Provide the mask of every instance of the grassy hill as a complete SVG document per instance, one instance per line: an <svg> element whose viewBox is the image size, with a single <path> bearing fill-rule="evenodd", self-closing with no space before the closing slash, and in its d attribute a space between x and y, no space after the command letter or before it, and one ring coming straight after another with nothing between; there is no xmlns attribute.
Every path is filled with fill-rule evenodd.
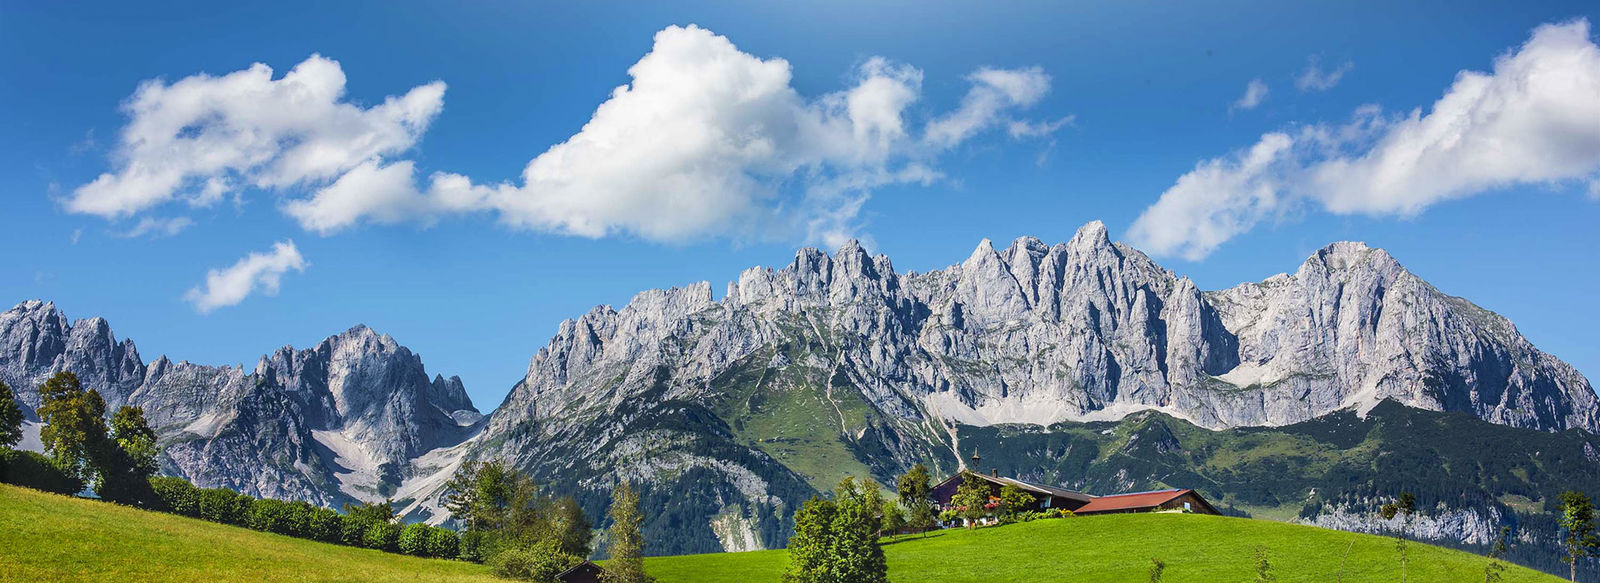
<svg viewBox="0 0 1600 583"><path fill-rule="evenodd" d="M1168 563L1166 582L1250 580L1256 546L1266 546L1280 581L1329 581L1337 574L1344 551L1353 540L1344 581L1397 581L1399 562L1391 539L1266 521L1194 515L1146 514L1048 520L973 531L947 531L890 542L885 548L894 583L1031 580L1082 580L1090 572L1094 581L1145 581L1151 557ZM64 581L373 582L499 582L483 566L463 562L422 559L302 540L193 519L0 485L0 582ZM776 582L788 559L784 550L649 558L646 569L663 583ZM1468 553L1412 543L1410 573L1411 581L1481 581L1486 560ZM1555 581L1559 579L1521 567L1509 566L1505 581Z"/></svg>
<svg viewBox="0 0 1600 583"><path fill-rule="evenodd" d="M139 510L97 501L78 499L0 484L0 582L100 582L104 581L189 582L202 581L253 583L266 581L303 582L418 582L441 583L502 582L483 566L466 562L425 559L303 540L168 514Z"/></svg>
<svg viewBox="0 0 1600 583"><path fill-rule="evenodd" d="M885 546L891 580L895 583L1027 581L1147 581L1151 557L1163 560L1167 565L1164 582L1253 581L1255 547L1265 545L1279 582L1335 581L1347 546L1350 550L1343 582L1399 581L1401 568L1393 539L1260 520L1180 514L1134 514L1048 520L970 531L955 530L932 533L925 539L906 538ZM646 560L646 569L663 583L776 581L788 560L784 550L651 558ZM1486 559L1472 554L1416 543L1409 544L1411 581L1483 581ZM1555 582L1561 579L1519 566L1507 565L1505 582Z"/></svg>

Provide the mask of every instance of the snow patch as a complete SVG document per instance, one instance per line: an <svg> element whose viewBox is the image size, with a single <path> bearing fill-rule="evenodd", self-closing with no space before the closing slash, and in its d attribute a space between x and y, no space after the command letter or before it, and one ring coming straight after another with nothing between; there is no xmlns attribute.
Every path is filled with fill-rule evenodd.
<svg viewBox="0 0 1600 583"><path fill-rule="evenodd" d="M425 453L412 461L410 476L403 480L393 497L399 501L410 501L397 512L403 520L419 519L428 524L438 526L450 518L449 512L443 508L442 494L445 486L464 462L466 452L478 442L478 436L481 432L473 435L458 445L438 448Z"/></svg>

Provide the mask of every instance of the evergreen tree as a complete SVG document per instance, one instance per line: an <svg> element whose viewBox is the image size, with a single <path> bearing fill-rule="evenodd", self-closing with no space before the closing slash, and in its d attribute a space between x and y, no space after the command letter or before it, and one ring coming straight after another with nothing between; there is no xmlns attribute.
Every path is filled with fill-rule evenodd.
<svg viewBox="0 0 1600 583"><path fill-rule="evenodd" d="M451 516L467 531L480 531L480 525L476 522L474 513L477 508L478 480L481 466L480 462L469 460L463 462L446 485L444 492L445 508L451 512Z"/></svg>
<svg viewBox="0 0 1600 583"><path fill-rule="evenodd" d="M961 517L966 519L968 528L974 528L978 520L984 517L989 511L985 506L990 502L990 486L987 481L969 472L964 472L962 482L952 500L951 505L955 507Z"/></svg>
<svg viewBox="0 0 1600 583"><path fill-rule="evenodd" d="M1255 570L1256 572L1255 583L1271 583L1277 581L1277 577L1273 571L1268 550L1263 546L1257 546L1255 552Z"/></svg>
<svg viewBox="0 0 1600 583"><path fill-rule="evenodd" d="M0 382L0 447L11 447L19 443L22 437L21 427L23 420L23 415L20 408L10 387L3 382Z"/></svg>
<svg viewBox="0 0 1600 583"><path fill-rule="evenodd" d="M829 573L830 558L832 554L832 538L830 534L837 508L834 502L813 496L795 512L795 534L790 538L787 549L790 560L782 579L783 583L838 583Z"/></svg>
<svg viewBox="0 0 1600 583"><path fill-rule="evenodd" d="M925 532L937 525L937 515L931 496L931 482L929 472L925 465L917 463L897 480L897 493L900 505L906 509L908 515L907 526Z"/></svg>
<svg viewBox="0 0 1600 583"><path fill-rule="evenodd" d="M643 583L652 580L644 574L642 559L644 543L641 530L643 520L639 507L640 494L625 480L613 490L613 501L609 512L612 524L608 532L610 544L609 555L604 578L607 583Z"/></svg>
<svg viewBox="0 0 1600 583"><path fill-rule="evenodd" d="M1577 582L1576 574L1579 563L1585 558L1600 555L1600 537L1596 533L1596 519L1592 500L1584 492L1568 491L1561 495L1562 504L1559 525L1566 535L1561 540L1565 553L1561 560L1570 566L1570 581Z"/></svg>
<svg viewBox="0 0 1600 583"><path fill-rule="evenodd" d="M1163 582L1164 572L1166 566L1164 562L1158 559L1152 558L1148 573L1150 583L1159 583Z"/></svg>
<svg viewBox="0 0 1600 583"><path fill-rule="evenodd" d="M1503 581L1503 573L1506 567L1502 559L1507 550L1507 540L1510 528L1502 525L1498 536L1488 555L1489 561L1485 566L1485 583L1498 583Z"/></svg>
<svg viewBox="0 0 1600 583"><path fill-rule="evenodd" d="M94 479L99 455L105 451L108 430L104 421L105 403L96 390L85 391L76 374L64 371L55 374L39 387L41 402L37 412L45 425L41 431L42 444L54 463L64 472L81 482L88 483Z"/></svg>

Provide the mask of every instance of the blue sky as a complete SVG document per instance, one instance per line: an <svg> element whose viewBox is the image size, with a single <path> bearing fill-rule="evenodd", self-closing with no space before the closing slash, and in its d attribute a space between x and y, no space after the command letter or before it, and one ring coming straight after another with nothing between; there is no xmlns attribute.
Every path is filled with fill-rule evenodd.
<svg viewBox="0 0 1600 583"><path fill-rule="evenodd" d="M161 354L208 364L246 364L280 345L307 346L360 321L422 353L430 372L461 375L480 409L495 407L560 321L602 303L620 306L639 290L709 280L718 291L744 267L786 264L799 246L862 236L903 270L939 268L963 260L982 237L1003 243L1024 234L1059 242L1093 219L1209 290L1292 270L1315 249L1338 239L1381 245L1438 288L1506 315L1538 346L1597 376L1600 194L1600 94L1560 92L1594 87L1593 32L1574 19L1600 20L1594 3L1224 3L1008 4L827 2L808 5L551 3L281 3L259 6L0 2L0 185L6 204L0 218L0 299L52 299L72 317L104 316L150 360ZM183 79L205 72L211 82L260 62L273 70L256 83L270 88L315 54L307 79L342 73L344 94L326 98L326 113L284 121L249 117L271 97ZM122 137L139 132L195 142L228 120L263 133L222 172L199 168L213 151L141 149ZM347 161L332 168L294 170L287 161L311 135ZM141 163L186 171L177 188L149 187L131 168ZM739 143L676 148L707 128L740 128ZM1531 146L1462 164L1508 134ZM1456 129L1468 149L1443 161L1426 157ZM770 91L741 109L703 106L754 89ZM1467 102L1459 124L1433 112L1447 94ZM242 262L254 268L234 282L206 278ZM159 80L141 112L125 107L149 80ZM1560 83L1519 83L1548 65ZM664 106L667 125L637 121ZM690 190L669 197L641 185ZM207 197L209 177L228 184ZM1244 100L1253 81L1267 90ZM239 133L212 136L237 146ZM540 156L565 141L564 155ZM612 90L639 81L620 99Z"/></svg>

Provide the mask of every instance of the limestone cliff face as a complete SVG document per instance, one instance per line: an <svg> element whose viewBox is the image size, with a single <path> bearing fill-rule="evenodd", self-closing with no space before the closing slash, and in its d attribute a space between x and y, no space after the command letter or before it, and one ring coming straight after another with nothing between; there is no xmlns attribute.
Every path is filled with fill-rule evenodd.
<svg viewBox="0 0 1600 583"><path fill-rule="evenodd" d="M1083 226L1069 242L1051 245L1026 237L999 251L986 239L962 263L927 273L897 273L888 259L849 243L832 255L805 248L783 269L746 269L718 300L708 284L642 292L620 310L604 305L562 325L547 346L541 349L467 455L519 459L528 467L542 467L557 441L596 471L594 485L635 478L669 487L678 479L643 462L686 452L665 445L671 437L737 420L684 420L652 442L630 416L663 402L713 407L728 398L729 378L751 379L758 386L802 368L822 394L819 406L860 463L887 471L936 456L962 459L954 426L1120 419L1131 412L1155 409L1210 428L1291 424L1350 407L1365 411L1386 398L1422 409L1466 412L1498 424L1549 431L1573 428L1600 430L1600 406L1587 380L1562 361L1534 349L1506 319L1430 287L1382 251L1357 243L1334 243L1308 259L1295 274L1205 293L1134 249L1111 241L1102 223ZM782 458L792 447L758 438L744 440L750 449ZM744 507L768 495L759 488L723 499L723 509ZM732 484L750 469L718 466L709 458L696 460ZM625 444L649 443L652 454L624 460Z"/></svg>
<svg viewBox="0 0 1600 583"><path fill-rule="evenodd" d="M304 351L286 347L261 358L254 370L176 362L162 356L146 366L130 339L118 343L103 318L70 321L52 304L30 300L0 314L0 379L12 386L30 415L39 402L36 387L57 371L72 371L89 387L101 391L111 409L125 404L143 407L162 444L162 473L185 477L204 487L227 487L258 496L335 505L348 500L381 500L411 473L411 461L431 450L459 444L481 419L457 378L426 377L420 358L388 337L360 325Z"/></svg>

